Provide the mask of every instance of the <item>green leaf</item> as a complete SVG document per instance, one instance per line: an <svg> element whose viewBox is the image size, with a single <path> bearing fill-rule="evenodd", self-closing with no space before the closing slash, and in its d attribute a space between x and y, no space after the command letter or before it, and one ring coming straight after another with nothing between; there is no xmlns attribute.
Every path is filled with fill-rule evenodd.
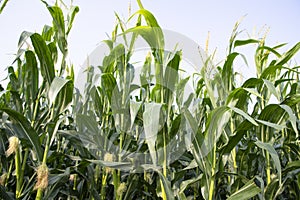
<svg viewBox="0 0 300 200"><path fill-rule="evenodd" d="M300 169L300 160L295 160L297 161L292 161L288 163L283 171L283 174L285 174L291 171L295 170Z"/></svg>
<svg viewBox="0 0 300 200"><path fill-rule="evenodd" d="M70 13L68 17L68 28L66 34L67 35L68 35L73 25L74 19L76 15L79 11L79 7L77 6L72 6L70 10Z"/></svg>
<svg viewBox="0 0 300 200"><path fill-rule="evenodd" d="M50 85L55 76L54 64L52 59L51 57L51 53L44 40L41 35L37 34L39 33L35 33L30 36L35 52L39 58L40 64L41 73L44 79L46 79L49 85Z"/></svg>
<svg viewBox="0 0 300 200"><path fill-rule="evenodd" d="M276 151L273 146L269 143L264 143L258 140L255 143L258 147L267 151L271 156L274 162L275 166L277 170L278 175L280 184L281 184L281 166L279 157Z"/></svg>
<svg viewBox="0 0 300 200"><path fill-rule="evenodd" d="M142 103L140 102L130 101L130 113L131 125L130 127L132 128L137 115L142 105Z"/></svg>
<svg viewBox="0 0 300 200"><path fill-rule="evenodd" d="M282 130L283 129L287 127L284 125L282 125L266 121L258 119L255 120L260 123L269 127L274 128L278 130Z"/></svg>
<svg viewBox="0 0 300 200"><path fill-rule="evenodd" d="M48 95L50 102L49 102L51 106L54 103L58 95L58 94L63 88L70 80L65 79L57 77L55 77L50 86L49 90Z"/></svg>
<svg viewBox="0 0 300 200"><path fill-rule="evenodd" d="M159 170L156 166L148 165L144 165L142 166L146 171L151 170L155 171L159 176L163 186L168 200L174 200L174 194L172 190L170 181L161 173L160 168Z"/></svg>
<svg viewBox="0 0 300 200"><path fill-rule="evenodd" d="M166 69L165 67L164 80L164 86L168 89L173 93L173 92L175 89L175 84L177 83L178 75L178 71L181 59L182 52L180 51L179 51L174 54L172 59L168 62Z"/></svg>
<svg viewBox="0 0 300 200"><path fill-rule="evenodd" d="M171 184L169 180L167 180L167 179L161 172L157 170L156 172L159 174L160 179L162 182L166 196L168 200L174 200L174 196L173 192L171 188Z"/></svg>
<svg viewBox="0 0 300 200"><path fill-rule="evenodd" d="M258 187L257 186L253 180L250 180L241 188L230 196L227 200L247 200L255 196L261 192L261 189Z"/></svg>
<svg viewBox="0 0 300 200"><path fill-rule="evenodd" d="M247 131L253 127L253 124L246 120L239 125L235 131L236 132L235 135L229 137L229 140L227 144L222 149L223 154L229 154L234 147L240 142L242 138L247 132Z"/></svg>
<svg viewBox="0 0 300 200"><path fill-rule="evenodd" d="M135 15L142 15L145 19L146 22L148 26L137 26L126 31L122 34L126 34L129 32L140 35L145 39L152 49L159 49L160 51L164 50L164 36L163 32L153 14L149 11L144 9L141 9L135 13L130 17L128 21L132 19Z"/></svg>
<svg viewBox="0 0 300 200"><path fill-rule="evenodd" d="M285 110L281 108L278 104L269 104L262 110L257 120L256 121L267 126L271 126L270 127L274 126L275 129L281 130L286 127L283 120L286 119L286 115ZM284 125L281 125L282 124Z"/></svg>
<svg viewBox="0 0 300 200"><path fill-rule="evenodd" d="M132 163L126 162L114 162L99 160L95 160L87 159L88 162L101 165L102 166L111 168L116 169L120 169L125 171L129 171L132 170Z"/></svg>
<svg viewBox="0 0 300 200"><path fill-rule="evenodd" d="M138 27L131 28L129 29L125 32L122 34L132 33L140 35L149 45L152 49L162 49L161 46L159 36L156 35L156 29L158 28L154 28L149 26L136 26Z"/></svg>
<svg viewBox="0 0 300 200"><path fill-rule="evenodd" d="M185 193L184 192L188 186L197 182L202 179L203 175L204 174L200 174L200 175L194 178L183 181L180 185L179 195L181 193Z"/></svg>
<svg viewBox="0 0 300 200"><path fill-rule="evenodd" d="M8 2L8 0L4 0L4 1L0 7L0 15L2 13L4 9ZM1 4L1 0L0 2Z"/></svg>
<svg viewBox="0 0 300 200"><path fill-rule="evenodd" d="M300 42L298 43L288 51L282 55L280 59L277 61L275 65L283 65L287 63L299 50L300 48Z"/></svg>
<svg viewBox="0 0 300 200"><path fill-rule="evenodd" d="M51 41L52 37L54 32L53 27L46 25L45 25L42 32L42 37L43 37L45 41Z"/></svg>
<svg viewBox="0 0 300 200"><path fill-rule="evenodd" d="M61 51L64 55L67 53L67 43L65 29L65 21L63 13L60 7L56 6L48 6L48 9L53 19L53 24L55 29L56 29L57 36L56 40L57 38L58 45Z"/></svg>
<svg viewBox="0 0 300 200"><path fill-rule="evenodd" d="M28 102L35 100L37 97L38 92L39 88L39 72L38 70L36 58L33 52L29 50L28 49L25 53L26 65L26 78L25 83L27 92L26 97Z"/></svg>
<svg viewBox="0 0 300 200"><path fill-rule="evenodd" d="M224 87L226 91L230 91L233 84L234 84L233 79L233 63L235 59L238 55L241 55L238 53L234 52L230 54L227 57L222 70L222 78L224 83Z"/></svg>
<svg viewBox="0 0 300 200"><path fill-rule="evenodd" d="M56 106L59 108L57 114L60 114L62 112L69 106L73 99L74 84L74 80L71 79L71 77L67 77L68 82L67 82L58 94L58 97L56 101L58 102Z"/></svg>
<svg viewBox="0 0 300 200"><path fill-rule="evenodd" d="M48 9L53 19L53 22L57 29L56 31L58 31L61 36L64 36L65 34L65 27L64 16L62 11L60 7L56 6L48 6Z"/></svg>
<svg viewBox="0 0 300 200"><path fill-rule="evenodd" d="M207 146L209 150L213 148L214 144L215 146L221 134L223 133L224 129L224 128L227 124L231 116L231 112L229 108L225 106L221 106L223 107L218 107L211 112L207 121L207 127L205 133L205 138Z"/></svg>
<svg viewBox="0 0 300 200"><path fill-rule="evenodd" d="M269 81L270 80L263 79L264 83L268 89L271 93L272 94L275 96L278 101L280 101L280 94L277 92L275 87L274 84Z"/></svg>
<svg viewBox="0 0 300 200"><path fill-rule="evenodd" d="M252 94L262 99L262 98L261 94L259 94L256 88L244 88L244 90L245 90L251 94Z"/></svg>
<svg viewBox="0 0 300 200"><path fill-rule="evenodd" d="M299 103L300 101L300 94L292 94L294 95L290 95L286 98L285 98L283 102L281 102L281 104L285 104L291 107Z"/></svg>
<svg viewBox="0 0 300 200"><path fill-rule="evenodd" d="M2 199L9 200L13 200L15 199L11 197L6 191L4 186L0 185L0 198ZM1 14L1 10L0 12Z"/></svg>
<svg viewBox="0 0 300 200"><path fill-rule="evenodd" d="M110 102L111 100L114 89L118 89L115 87L117 87L117 83L115 77L110 73L103 73L101 76L101 83L103 88L105 88L105 90L104 90L106 94L108 99L109 99Z"/></svg>
<svg viewBox="0 0 300 200"><path fill-rule="evenodd" d="M188 82L190 77L188 77L183 79L182 79L177 83L176 88L176 103L180 106L182 106L184 102L183 101L184 93L186 85Z"/></svg>
<svg viewBox="0 0 300 200"><path fill-rule="evenodd" d="M33 33L32 32L24 31L23 31L20 36L18 44L18 48L20 49L27 40Z"/></svg>
<svg viewBox="0 0 300 200"><path fill-rule="evenodd" d="M154 165L158 164L157 163L157 157L155 145L156 145L157 135L160 129L160 118L161 104L153 103L148 103L146 104L145 105L145 110L143 114L143 122L145 133L145 137L150 153Z"/></svg>
<svg viewBox="0 0 300 200"><path fill-rule="evenodd" d="M234 44L234 48L238 46L243 46L249 44L258 43L261 41L253 39L248 39L246 40L235 40Z"/></svg>
<svg viewBox="0 0 300 200"><path fill-rule="evenodd" d="M139 10L130 17L128 21L136 15L138 15L138 14L143 16L144 17L146 21L148 26L153 27L160 27L156 19L153 14L149 11L144 9L141 9Z"/></svg>
<svg viewBox="0 0 300 200"><path fill-rule="evenodd" d="M273 81L273 80L275 76L277 72L278 74L278 71L282 69L282 66L281 66L275 65L277 66L270 66L266 68L265 68L260 77L261 79L265 79ZM270 78L272 77L273 79Z"/></svg>
<svg viewBox="0 0 300 200"><path fill-rule="evenodd" d="M0 108L1 111L5 112L14 120L20 125L24 132L26 137L25 139L29 142L35 151L35 152L37 155L37 157L40 162L42 161L43 153L41 146L40 140L38 134L31 126L29 121L21 114L16 111L12 110L8 108Z"/></svg>
<svg viewBox="0 0 300 200"><path fill-rule="evenodd" d="M282 54L279 54L276 50L275 51L276 47L270 48L272 47L265 46L261 46L257 48L257 51L262 50L266 50L271 52L278 57L282 56L280 55ZM276 46L279 47L281 46ZM283 45L285 45L284 43Z"/></svg>
<svg viewBox="0 0 300 200"><path fill-rule="evenodd" d="M254 119L242 110L238 108L234 107L230 107L230 109L231 109L238 114L240 114L242 116L254 125L257 126L258 126L258 125Z"/></svg>
<svg viewBox="0 0 300 200"><path fill-rule="evenodd" d="M297 125L297 118L294 113L292 109L287 105L281 105L279 106L283 109L288 113L290 122L291 122L293 129L294 130L296 134L296 138L298 138L298 133L299 135Z"/></svg>

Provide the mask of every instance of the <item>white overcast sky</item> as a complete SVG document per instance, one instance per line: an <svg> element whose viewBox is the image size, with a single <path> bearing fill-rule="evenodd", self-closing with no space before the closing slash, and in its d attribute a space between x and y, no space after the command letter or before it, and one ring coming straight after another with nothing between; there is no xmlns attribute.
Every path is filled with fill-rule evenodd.
<svg viewBox="0 0 300 200"><path fill-rule="evenodd" d="M210 32L210 42L209 47L212 52L216 47L220 59L224 57L232 29L237 20L246 15L241 25L240 30L246 30L250 35L254 35L264 26L270 28L267 38L267 43L271 46L281 43L288 43L287 49L300 41L300 0L225 0L151 0L142 0L144 7L152 12L156 17L161 27L178 32L196 41L200 46L204 46L208 32ZM110 34L115 23L115 17L114 12L116 12L123 18L128 18L128 7L130 0L74 0L72 4L80 6L80 11L75 20L74 25L69 38L69 59L78 69L85 59L102 40L107 39L106 33ZM44 24L51 24L51 19L45 6L38 0L10 0L0 16L1 35L0 40L0 79L6 76L5 68L13 61L17 48L18 39L22 31L41 32L42 28ZM138 9L137 4L135 0L131 0L132 9L132 13Z"/></svg>

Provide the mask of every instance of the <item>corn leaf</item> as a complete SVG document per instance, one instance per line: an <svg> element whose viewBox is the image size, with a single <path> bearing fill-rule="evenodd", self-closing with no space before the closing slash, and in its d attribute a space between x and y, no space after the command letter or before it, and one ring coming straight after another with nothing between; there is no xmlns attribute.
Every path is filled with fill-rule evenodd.
<svg viewBox="0 0 300 200"><path fill-rule="evenodd" d="M50 105L52 105L55 101L58 95L58 94L63 88L70 80L65 79L57 77L55 77L51 84L49 89L48 96L50 101Z"/></svg>
<svg viewBox="0 0 300 200"><path fill-rule="evenodd" d="M157 136L158 133L160 128L160 116L161 104L153 103L149 103L145 104L145 110L143 114L143 121L145 133L145 138L149 149L153 164L156 165L157 163L157 157L155 145L156 144Z"/></svg>
<svg viewBox="0 0 300 200"><path fill-rule="evenodd" d="M273 146L269 143L264 143L258 140L255 143L258 147L267 151L271 156L274 162L275 166L276 167L279 179L280 184L281 182L281 166L279 157L276 151Z"/></svg>
<svg viewBox="0 0 300 200"><path fill-rule="evenodd" d="M284 54L281 57L276 63L275 65L283 65L287 63L299 50L300 48L300 42L298 43L288 51Z"/></svg>
<svg viewBox="0 0 300 200"><path fill-rule="evenodd" d="M40 64L41 73L44 79L46 79L49 85L50 85L55 76L54 64L52 59L51 57L51 53L44 40L41 35L37 34L39 33L35 33L30 36L35 52L39 58Z"/></svg>
<svg viewBox="0 0 300 200"><path fill-rule="evenodd" d="M247 200L255 196L261 192L261 189L258 187L257 186L253 180L250 180L241 188L236 192L231 195L227 200Z"/></svg>
<svg viewBox="0 0 300 200"><path fill-rule="evenodd" d="M18 123L23 130L25 134L26 139L33 148L35 152L37 155L37 157L40 162L42 161L43 153L41 146L40 140L37 132L31 127L30 123L23 115L18 112L8 108L0 108L0 110L7 113L12 119ZM16 134L18 134L17 132Z"/></svg>

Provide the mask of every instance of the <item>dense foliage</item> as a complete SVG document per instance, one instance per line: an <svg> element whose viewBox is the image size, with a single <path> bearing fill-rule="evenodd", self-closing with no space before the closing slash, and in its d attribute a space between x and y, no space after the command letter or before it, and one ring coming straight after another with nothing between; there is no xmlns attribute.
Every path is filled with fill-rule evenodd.
<svg viewBox="0 0 300 200"><path fill-rule="evenodd" d="M182 53L180 49L173 52L164 51L164 34L155 17L138 2L140 8L128 21L136 21L135 26L131 28L117 16L117 23L110 39L105 41L111 52L103 58L102 66L87 66L85 90L82 94L74 87L75 81L73 66L67 63L68 49L68 38L78 7L72 6L65 12L58 5L52 6L43 1L53 19L53 25L45 25L41 33L23 32L18 43L19 48L13 66L8 66L8 85L2 84L0 94L0 198L5 199L186 199L297 199L300 195L300 109L300 97L299 66L294 66L291 60L300 48L300 42L285 52L281 52L282 44L272 47L265 45L265 38L257 39L238 40L238 23L234 28L230 41L228 55L220 65L213 65L212 56L206 57L200 71L183 77ZM238 86L234 64L237 57L247 58L238 52L238 48L249 44L257 46L254 53L256 76L248 79ZM143 38L149 46L150 52L146 57L139 76L140 86L134 83L135 70L133 56L135 52L134 44L138 37ZM184 90L189 81L194 82L194 92L184 99ZM116 43L117 36L124 37L124 43ZM142 155L141 163L135 163L134 157ZM102 73L95 73L96 69Z"/></svg>

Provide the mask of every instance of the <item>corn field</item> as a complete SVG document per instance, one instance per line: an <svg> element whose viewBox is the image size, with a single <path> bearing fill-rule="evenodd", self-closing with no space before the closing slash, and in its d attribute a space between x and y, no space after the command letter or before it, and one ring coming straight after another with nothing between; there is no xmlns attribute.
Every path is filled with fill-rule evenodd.
<svg viewBox="0 0 300 200"><path fill-rule="evenodd" d="M83 199L103 200L108 199L125 200L129 199L198 200L228 199L232 200L255 199L300 199L300 84L299 80L300 70L293 58L300 48L300 42L285 51L286 44L266 45L266 37L259 38L239 39L239 23L235 24L228 46L228 51L223 63L214 64L214 53L198 57L202 64L198 71L188 72L183 61L184 50L176 48L175 42L173 51L165 51L164 32L154 15L137 0L139 8L128 20L123 20L116 14L116 22L110 37L103 41L109 50L98 66L87 65L84 74L84 88L82 92L76 86L74 67L68 60L68 37L80 8L71 5L66 9L43 1L52 19L52 25L45 25L41 32L23 31L20 36L15 59L12 65L7 67L7 83L0 84L0 198L5 200L16 199L66 199L70 200ZM256 71L256 76L238 83L239 74L235 70L236 58L241 58L247 63L254 58L255 62L249 67ZM144 57L139 72L134 57L136 52L135 44L138 39L142 39L148 47L148 54ZM252 55L246 56L239 52L239 47L251 46L256 48ZM188 85L192 85L191 92L187 96L185 92ZM117 42L117 38L122 38L123 43Z"/></svg>

